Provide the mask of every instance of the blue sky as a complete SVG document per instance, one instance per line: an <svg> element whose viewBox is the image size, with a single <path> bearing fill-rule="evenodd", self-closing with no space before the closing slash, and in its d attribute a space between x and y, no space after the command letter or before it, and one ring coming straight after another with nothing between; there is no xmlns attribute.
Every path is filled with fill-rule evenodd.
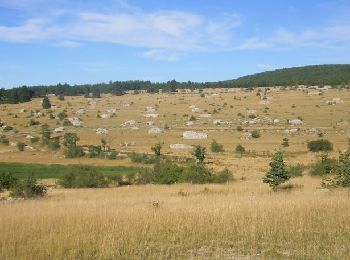
<svg viewBox="0 0 350 260"><path fill-rule="evenodd" d="M231 79L248 74L279 68L314 64L335 63L350 63L350 0L329 1L315 0L244 0L137 0L0 0L0 87L10 87L25 85L68 83L72 84L106 82L110 80L138 80L165 81L173 79L180 81L211 81Z"/></svg>

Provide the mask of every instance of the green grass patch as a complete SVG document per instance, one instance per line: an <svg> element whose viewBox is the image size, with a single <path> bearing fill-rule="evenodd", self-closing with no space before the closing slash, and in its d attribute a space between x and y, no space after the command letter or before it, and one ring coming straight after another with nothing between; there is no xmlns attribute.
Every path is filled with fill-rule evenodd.
<svg viewBox="0 0 350 260"><path fill-rule="evenodd" d="M0 174L7 173L11 173L15 177L21 179L26 177L32 174L38 179L60 178L74 167L84 166L82 165L63 165L53 164L49 165L43 164L37 164L15 163L0 163ZM141 173L145 171L145 169L140 167L114 166L86 166L95 170L96 172L105 176L122 175L131 175L137 173Z"/></svg>

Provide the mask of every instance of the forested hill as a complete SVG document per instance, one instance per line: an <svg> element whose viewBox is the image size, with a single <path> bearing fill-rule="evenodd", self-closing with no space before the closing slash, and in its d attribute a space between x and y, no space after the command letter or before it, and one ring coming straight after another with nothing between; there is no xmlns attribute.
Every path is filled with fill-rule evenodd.
<svg viewBox="0 0 350 260"><path fill-rule="evenodd" d="M107 93L115 95L123 95L125 91L132 90L138 91L143 90L154 93L161 89L165 92L173 92L177 89L225 88L243 87L247 88L281 86L305 85L309 86L316 85L322 86L327 85L337 86L350 85L350 65L317 65L310 66L282 69L260 73L231 80L215 82L197 83L189 81L187 82L178 82L174 80L162 83L155 83L148 81L110 81L109 83L76 85L62 84L47 86L34 86L30 87L24 86L11 89L0 89L0 103L18 103L30 101L34 97L42 97L48 94L53 94L65 96L87 95L92 92L94 97L99 97L101 93Z"/></svg>
<svg viewBox="0 0 350 260"><path fill-rule="evenodd" d="M235 80L224 82L227 84L232 84L236 86L244 87L265 86L269 87L276 86L307 85L307 86L314 85L318 85L322 86L326 85L330 85L334 86L350 84L350 65L346 64L347 65L320 65L300 67L281 69L259 73L257 74L241 77Z"/></svg>

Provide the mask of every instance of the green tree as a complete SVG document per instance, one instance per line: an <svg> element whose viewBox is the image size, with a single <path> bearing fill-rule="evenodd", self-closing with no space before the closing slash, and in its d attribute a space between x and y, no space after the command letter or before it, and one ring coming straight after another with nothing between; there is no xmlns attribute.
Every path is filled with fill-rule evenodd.
<svg viewBox="0 0 350 260"><path fill-rule="evenodd" d="M161 156L161 154L162 144L159 142L157 143L153 146L152 145L151 149L155 154L157 157Z"/></svg>
<svg viewBox="0 0 350 260"><path fill-rule="evenodd" d="M42 145L48 145L50 141L51 137L51 131L48 125L46 124L45 124L41 126L41 139Z"/></svg>
<svg viewBox="0 0 350 260"><path fill-rule="evenodd" d="M224 152L224 149L222 144L220 144L215 140L213 140L211 144L211 151L215 153Z"/></svg>
<svg viewBox="0 0 350 260"><path fill-rule="evenodd" d="M76 133L66 133L65 132L63 145L65 146L65 150L64 152L66 157L69 158L74 158L83 156L84 153L82 147L77 144L77 143L79 140L79 138Z"/></svg>
<svg viewBox="0 0 350 260"><path fill-rule="evenodd" d="M276 191L279 185L287 181L290 177L286 169L286 166L283 159L283 154L280 152L276 152L273 156L272 160L270 163L270 169L263 178L263 182L269 184L269 186L274 190L272 191Z"/></svg>
<svg viewBox="0 0 350 260"><path fill-rule="evenodd" d="M193 150L192 153L193 156L197 159L198 163L202 164L203 163L206 156L206 148L200 145L196 145Z"/></svg>
<svg viewBox="0 0 350 260"><path fill-rule="evenodd" d="M42 107L45 109L50 109L51 108L51 104L49 98L46 96L45 96L42 101Z"/></svg>

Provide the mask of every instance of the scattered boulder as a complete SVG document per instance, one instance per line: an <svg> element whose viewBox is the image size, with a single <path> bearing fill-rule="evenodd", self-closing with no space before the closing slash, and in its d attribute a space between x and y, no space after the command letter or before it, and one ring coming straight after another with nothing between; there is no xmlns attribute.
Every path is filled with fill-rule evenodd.
<svg viewBox="0 0 350 260"><path fill-rule="evenodd" d="M160 128L151 128L148 130L148 134L159 134L163 132L164 131Z"/></svg>
<svg viewBox="0 0 350 260"><path fill-rule="evenodd" d="M64 127L57 127L59 128L55 128L54 131L56 133L62 133L64 131Z"/></svg>
<svg viewBox="0 0 350 260"><path fill-rule="evenodd" d="M68 118L68 120L72 125L78 127L79 125L80 127L82 123L80 119L75 117L71 118Z"/></svg>
<svg viewBox="0 0 350 260"><path fill-rule="evenodd" d="M304 122L300 119L292 119L288 121L289 124L294 125L302 125L303 123Z"/></svg>
<svg viewBox="0 0 350 260"><path fill-rule="evenodd" d="M144 117L149 118L158 118L159 114L145 114Z"/></svg>
<svg viewBox="0 0 350 260"><path fill-rule="evenodd" d="M108 130L105 128L98 128L96 131L97 134L108 134Z"/></svg>
<svg viewBox="0 0 350 260"><path fill-rule="evenodd" d="M170 148L176 150L188 149L192 149L193 147L191 145L183 144L172 144L171 143Z"/></svg>
<svg viewBox="0 0 350 260"><path fill-rule="evenodd" d="M184 132L183 133L183 139L195 140L206 139L208 138L207 134L202 132L186 131Z"/></svg>

